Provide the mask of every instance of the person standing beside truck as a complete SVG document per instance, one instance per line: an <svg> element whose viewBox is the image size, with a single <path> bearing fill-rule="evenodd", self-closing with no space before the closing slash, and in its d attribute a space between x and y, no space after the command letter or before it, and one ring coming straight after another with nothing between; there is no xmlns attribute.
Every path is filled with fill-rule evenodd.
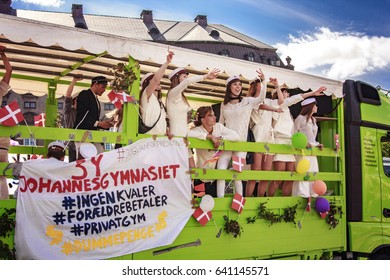
<svg viewBox="0 0 390 280"><path fill-rule="evenodd" d="M309 97L318 96L322 96L324 91L328 88L322 86L316 90L311 92L290 96L287 85L281 85L281 90L283 94L283 99L278 101L279 105L283 110L283 113L273 114L274 122L275 144L283 144L290 145L292 144L291 139L294 132L294 121L290 111L289 107ZM273 163L275 171L286 171L295 172L295 156L290 154L276 154ZM282 196L291 196L293 183L295 181L284 181L282 187ZM281 182L282 181L272 181L268 189L270 194L274 194Z"/></svg>
<svg viewBox="0 0 390 280"><path fill-rule="evenodd" d="M318 147L321 151L323 148L323 144L320 144L316 139L318 131L318 126L317 126L315 117L312 115L316 114L318 109L316 99L314 98L309 98L301 102L301 111L299 116L295 120L295 132L300 132L306 135L308 141L307 148L310 149L313 147ZM292 192L292 196L303 196L301 197L318 196L312 189L313 181L294 181ZM310 166L308 172L319 172L317 157L315 156L305 156L304 158L310 161ZM297 163L304 157L301 155L296 155Z"/></svg>

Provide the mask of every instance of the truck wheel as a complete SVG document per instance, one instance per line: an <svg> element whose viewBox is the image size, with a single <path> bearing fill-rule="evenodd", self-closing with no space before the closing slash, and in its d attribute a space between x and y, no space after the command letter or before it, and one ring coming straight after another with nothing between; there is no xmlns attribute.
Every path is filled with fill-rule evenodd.
<svg viewBox="0 0 390 280"><path fill-rule="evenodd" d="M390 256L382 253L379 253L375 254L368 258L371 260L390 260Z"/></svg>

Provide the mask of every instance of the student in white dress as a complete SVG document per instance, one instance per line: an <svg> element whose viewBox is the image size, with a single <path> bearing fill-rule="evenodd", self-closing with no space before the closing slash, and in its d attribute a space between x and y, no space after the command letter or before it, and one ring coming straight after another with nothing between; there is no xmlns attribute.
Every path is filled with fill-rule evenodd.
<svg viewBox="0 0 390 280"><path fill-rule="evenodd" d="M167 116L165 108L162 101L162 97L160 81L163 76L165 71L172 60L174 53L170 50L167 55L166 62L154 73L148 73L144 75L141 81L140 105L141 111L141 116L144 124L150 127L154 125L154 127L146 133L156 135L167 135L167 122L166 120Z"/></svg>
<svg viewBox="0 0 390 280"><path fill-rule="evenodd" d="M225 126L220 123L216 123L216 117L211 106L200 106L197 111L194 123L195 127L188 131L188 137L192 137L204 140L211 140L215 149L195 149L195 164L196 168L205 169L215 169L218 158L213 159L213 157L216 153L223 140L236 141L240 140L238 134L234 131L225 127ZM194 184L195 186L203 182L205 183L205 193L215 197L217 196L215 180L195 180Z"/></svg>
<svg viewBox="0 0 390 280"><path fill-rule="evenodd" d="M318 147L321 151L323 148L323 144L320 144L316 139L318 131L318 126L317 126L315 117L313 115L317 113L317 103L315 98L309 98L301 102L302 109L299 116L295 120L295 132L301 132L307 136L308 141L307 148ZM294 181L292 192L292 196L298 196L307 197L312 196L314 197L318 195L312 191L312 186L314 181ZM305 156L304 158L310 161L310 166L308 172L319 172L317 157L315 156ZM298 162L304 157L301 155L296 155L297 161Z"/></svg>
<svg viewBox="0 0 390 280"><path fill-rule="evenodd" d="M289 107L309 97L316 96L322 96L324 92L327 88L323 86L314 91L306 93L289 96L288 88L285 84L281 86L281 90L283 94L283 98L282 102L279 106L283 109L282 113L273 115L274 121L275 143L278 144L282 144L291 145L291 138L294 132L294 121L289 109ZM294 155L286 154L276 154L274 158L274 170L281 171L286 171L295 172L295 162L296 160ZM292 186L294 181L284 181L282 187L282 196L291 196L292 190ZM281 181L277 180L278 181L272 181L269 187L269 193L274 194L279 185L280 185Z"/></svg>
<svg viewBox="0 0 390 280"><path fill-rule="evenodd" d="M258 107L264 100L266 92L266 83L264 75L261 70L257 70L258 76L262 84L260 94L256 97L242 97L242 86L240 78L237 76L232 76L227 79L227 84L225 96L223 103L221 105L220 117L219 122L223 124L228 128L234 130L239 136L239 141L247 142L247 137L251 113L253 109ZM217 166L218 169L227 169L230 161L233 155L242 158L246 158L246 152L234 151L223 151L219 159ZM224 197L225 191L225 180L217 180L217 197ZM243 186L241 180L234 180L235 192L243 196Z"/></svg>
<svg viewBox="0 0 390 280"><path fill-rule="evenodd" d="M207 74L203 75L199 75L188 77L188 73L186 69L182 68L177 68L169 74L169 78L171 82L170 88L167 94L166 102L166 106L168 115L169 123L169 134L176 136L187 137L188 129L188 119L187 114L192 110L186 97L183 92L190 85L194 83L202 81L206 79L213 79L217 77L221 70L215 68ZM193 168L195 165L192 153L189 148L189 167Z"/></svg>
<svg viewBox="0 0 390 280"><path fill-rule="evenodd" d="M256 142L261 142L267 144L272 144L275 142L272 124L272 120L273 112L280 113L284 110L278 106L278 99L265 98L258 108L253 109L251 116L251 126ZM274 154L264 153L254 153L254 161L251 166L251 170L263 170L268 171L272 169L273 158ZM250 82L250 88L249 86L248 96L256 97L260 95L262 84L259 78L257 78ZM258 184L257 194L254 195L260 197L265 196L265 195L268 184L268 181L264 180L260 180ZM254 180L248 180L246 187L246 196L251 197L255 189L256 181ZM278 82L276 78L269 78L270 82L274 85L277 90L279 98L283 98L282 93L278 87Z"/></svg>

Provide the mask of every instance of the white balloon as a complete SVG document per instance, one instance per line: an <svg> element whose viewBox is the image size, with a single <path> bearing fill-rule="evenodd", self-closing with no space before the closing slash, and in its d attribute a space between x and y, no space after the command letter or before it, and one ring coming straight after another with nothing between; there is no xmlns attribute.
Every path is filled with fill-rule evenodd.
<svg viewBox="0 0 390 280"><path fill-rule="evenodd" d="M202 198L202 199L199 206L204 212L208 212L212 210L214 207L214 198L210 195L204 195Z"/></svg>

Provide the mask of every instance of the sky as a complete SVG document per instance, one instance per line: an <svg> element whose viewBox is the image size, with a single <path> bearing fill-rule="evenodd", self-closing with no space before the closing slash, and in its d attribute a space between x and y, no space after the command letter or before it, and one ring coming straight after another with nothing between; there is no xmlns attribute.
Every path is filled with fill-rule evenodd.
<svg viewBox="0 0 390 280"><path fill-rule="evenodd" d="M390 90L390 18L388 12L390 8L390 0L373 1L359 0L328 0L324 1L310 0L220 0L187 0L183 1L171 0L146 0L140 1L120 0L12 0L13 9L23 9L70 12L72 4L83 4L83 10L85 14L95 14L134 17L139 18L142 10L152 10L154 19L166 20L193 21L196 15L207 15L208 23L222 24L276 48L279 55L284 62L287 56L291 57L295 70L327 77L332 79L341 80L351 79L364 81L374 86L379 86L383 89Z"/></svg>

